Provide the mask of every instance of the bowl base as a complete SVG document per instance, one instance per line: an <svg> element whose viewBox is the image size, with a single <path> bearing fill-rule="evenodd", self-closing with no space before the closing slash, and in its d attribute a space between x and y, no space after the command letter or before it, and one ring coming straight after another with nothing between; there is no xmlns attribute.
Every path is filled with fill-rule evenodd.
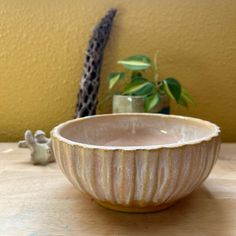
<svg viewBox="0 0 236 236"><path fill-rule="evenodd" d="M154 205L142 207L135 207L116 204L114 204L107 202L96 201L99 205L105 208L116 211L130 213L147 213L161 211L168 208L172 206L175 202L165 203L164 203L160 205Z"/></svg>

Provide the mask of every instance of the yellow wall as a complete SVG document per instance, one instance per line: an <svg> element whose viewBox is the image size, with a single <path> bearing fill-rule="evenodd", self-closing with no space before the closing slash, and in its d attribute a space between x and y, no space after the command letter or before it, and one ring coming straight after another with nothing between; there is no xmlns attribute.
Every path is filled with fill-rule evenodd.
<svg viewBox="0 0 236 236"><path fill-rule="evenodd" d="M137 53L144 53L151 56L157 49L161 52L159 61L161 76L173 75L187 87L197 102L197 106L187 111L174 105L173 113L199 117L215 122L222 127L224 141L236 141L236 1L232 0L136 0L98 0L0 0L0 141L12 141L21 138L25 129L43 129L48 131L57 124L73 117L76 98L83 62L83 57L92 28L109 7L118 7L119 13L115 20L112 36L106 51L102 74L101 97L107 92L106 77L108 73L117 69L116 60ZM110 112L111 107L108 103L102 112Z"/></svg>

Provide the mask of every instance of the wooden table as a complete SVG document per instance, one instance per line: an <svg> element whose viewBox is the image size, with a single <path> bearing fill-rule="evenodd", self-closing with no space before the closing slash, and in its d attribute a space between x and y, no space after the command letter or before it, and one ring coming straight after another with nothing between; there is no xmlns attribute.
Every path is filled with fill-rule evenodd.
<svg viewBox="0 0 236 236"><path fill-rule="evenodd" d="M162 212L149 214L130 214L114 212L103 208L97 205L92 199L88 199L81 195L66 179L58 168L55 163L49 165L45 167L39 166L34 166L29 163L29 150L25 149L18 149L16 143L2 143L0 146L0 236L44 236L105 235L150 235L183 236L187 235L196 236L208 235L211 236L236 236L236 144L223 144L221 150L220 158L210 176L202 186L185 199L181 200L174 206Z"/></svg>

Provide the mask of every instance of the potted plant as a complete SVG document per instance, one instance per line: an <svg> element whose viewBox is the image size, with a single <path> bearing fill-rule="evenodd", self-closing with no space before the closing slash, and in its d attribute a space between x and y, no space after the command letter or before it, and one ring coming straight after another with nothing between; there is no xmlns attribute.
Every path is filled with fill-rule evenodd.
<svg viewBox="0 0 236 236"><path fill-rule="evenodd" d="M113 72L108 76L110 96L113 96L113 113L140 112L156 112L169 114L170 111L169 106L169 100L171 99L184 107L188 107L188 103L194 103L191 97L186 90L181 85L179 81L172 77L165 78L160 80L158 75L157 56L156 52L153 62L147 55L137 55L131 56L123 60L119 60L118 63L124 67L124 71L117 72ZM124 81L122 88L117 91L117 85L122 80ZM147 73L150 75L148 79Z"/></svg>

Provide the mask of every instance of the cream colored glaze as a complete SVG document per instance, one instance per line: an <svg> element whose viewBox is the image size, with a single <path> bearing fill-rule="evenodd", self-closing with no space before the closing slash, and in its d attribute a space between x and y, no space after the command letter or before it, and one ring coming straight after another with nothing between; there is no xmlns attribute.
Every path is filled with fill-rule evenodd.
<svg viewBox="0 0 236 236"><path fill-rule="evenodd" d="M137 113L135 114L122 114L104 115L89 117L69 122L65 125L59 128L60 136L68 140L78 143L87 144L96 146L119 147L127 147L132 146L137 147L158 145L181 144L187 143L207 137L217 132L218 127L210 123L198 119L175 116L171 116L151 114L152 115Z"/></svg>
<svg viewBox="0 0 236 236"><path fill-rule="evenodd" d="M154 114L111 114L74 120L58 126L52 132L53 147L57 163L65 175L75 187L91 196L101 204L115 210L135 212L145 212L154 211L165 208L177 200L189 194L207 178L218 156L220 143L219 128L212 123L192 118ZM132 135L132 129L136 131ZM160 131L164 130L167 134ZM128 144L133 146L125 146Z"/></svg>

